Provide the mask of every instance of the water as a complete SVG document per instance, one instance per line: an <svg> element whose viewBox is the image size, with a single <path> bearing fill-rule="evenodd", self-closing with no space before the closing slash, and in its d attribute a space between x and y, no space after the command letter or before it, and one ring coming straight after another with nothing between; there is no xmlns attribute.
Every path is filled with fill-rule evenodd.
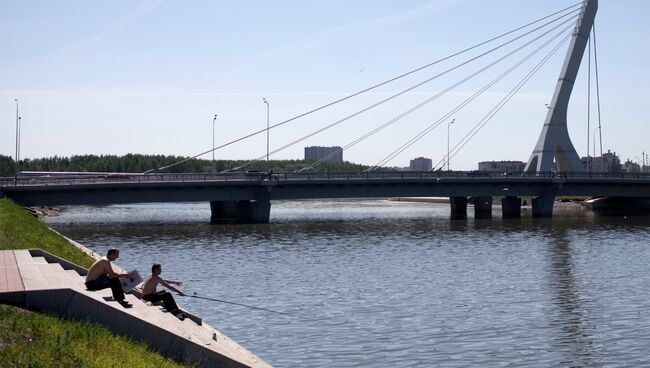
<svg viewBox="0 0 650 368"><path fill-rule="evenodd" d="M102 254L113 245L121 250L119 265L147 273L153 262L163 263L163 277L183 280L185 291L299 315L285 316L192 298L177 298L180 304L276 367L320 367L543 366L650 366L650 274L649 217L608 218L594 216L580 210L557 210L554 219L480 220L450 221L448 205L364 200L273 202L270 225L209 226L209 204L164 204L64 207L60 216L46 220L54 228Z"/></svg>

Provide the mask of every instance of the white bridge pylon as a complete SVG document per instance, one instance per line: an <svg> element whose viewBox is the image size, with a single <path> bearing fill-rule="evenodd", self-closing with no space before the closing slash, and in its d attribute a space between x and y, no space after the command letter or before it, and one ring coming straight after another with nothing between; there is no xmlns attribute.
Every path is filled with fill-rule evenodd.
<svg viewBox="0 0 650 368"><path fill-rule="evenodd" d="M525 172L550 172L555 160L559 166L559 172L582 172L586 171L569 137L567 126L567 114L570 97L593 25L598 6L598 0L584 0L580 16L577 21L576 26L556 87L552 100L549 106L544 125L537 143L525 168Z"/></svg>

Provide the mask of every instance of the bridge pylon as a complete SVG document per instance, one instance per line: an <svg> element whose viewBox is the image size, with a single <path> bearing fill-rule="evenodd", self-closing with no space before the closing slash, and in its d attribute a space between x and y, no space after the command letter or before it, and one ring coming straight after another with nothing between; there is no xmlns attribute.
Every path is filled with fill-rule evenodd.
<svg viewBox="0 0 650 368"><path fill-rule="evenodd" d="M548 110L541 134L525 168L525 172L550 172L555 161L559 166L559 172L582 172L586 171L569 137L567 126L567 114L569 101L594 21L598 6L598 0L584 0L581 11L561 71L551 103L548 107Z"/></svg>

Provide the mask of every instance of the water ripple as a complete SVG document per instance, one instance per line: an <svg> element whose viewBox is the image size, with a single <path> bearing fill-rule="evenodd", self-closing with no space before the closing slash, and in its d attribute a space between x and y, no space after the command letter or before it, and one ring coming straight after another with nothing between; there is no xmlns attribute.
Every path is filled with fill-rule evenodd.
<svg viewBox="0 0 650 368"><path fill-rule="evenodd" d="M54 228L101 253L113 245L121 249L120 265L147 271L153 262L164 263L166 276L184 280L188 291L299 315L293 318L185 297L180 303L204 317L208 322L277 367L427 367L504 366L527 367L552 366L598 367L650 365L650 275L647 269L650 262L650 223L647 218L599 218L580 211L559 211L554 219L507 219L448 221L448 206L384 201L308 201L273 203L271 225L210 226L208 204L165 204L65 207L60 217L47 219Z"/></svg>

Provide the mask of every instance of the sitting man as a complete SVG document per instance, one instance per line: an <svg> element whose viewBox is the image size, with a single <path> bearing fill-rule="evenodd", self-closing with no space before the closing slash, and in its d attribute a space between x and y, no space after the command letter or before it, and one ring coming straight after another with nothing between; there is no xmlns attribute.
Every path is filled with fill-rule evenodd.
<svg viewBox="0 0 650 368"><path fill-rule="evenodd" d="M185 318L177 306L171 293L164 291L157 292L156 290L158 283L182 296L186 294L170 285L174 284L179 286L183 283L179 281L167 280L160 277L162 270L161 264L153 264L152 269L152 274L144 283L142 290L142 299L146 301L155 302L162 301L166 310L180 319Z"/></svg>
<svg viewBox="0 0 650 368"><path fill-rule="evenodd" d="M88 290L94 291L104 289L110 287L112 291L113 298L120 303L123 307L128 308L132 306L125 298L122 286L119 280L120 277L124 277L129 275L128 273L120 274L115 273L112 268L111 263L119 257L119 250L112 248L108 250L106 257L98 260L89 268L86 278L85 284Z"/></svg>

